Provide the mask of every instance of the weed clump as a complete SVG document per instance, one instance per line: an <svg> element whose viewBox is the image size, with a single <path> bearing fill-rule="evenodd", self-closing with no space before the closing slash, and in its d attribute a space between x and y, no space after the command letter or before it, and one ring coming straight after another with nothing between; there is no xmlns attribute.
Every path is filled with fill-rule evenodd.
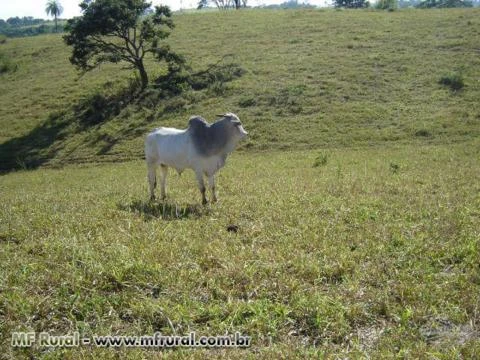
<svg viewBox="0 0 480 360"><path fill-rule="evenodd" d="M396 163L391 162L390 165L390 171L394 174L398 173L398 172L400 169L400 165L399 165Z"/></svg>
<svg viewBox="0 0 480 360"><path fill-rule="evenodd" d="M327 164L329 155L327 154L329 153L322 152L316 157L314 162L313 167L319 167L324 166Z"/></svg>
<svg viewBox="0 0 480 360"><path fill-rule="evenodd" d="M430 137L432 136L431 132L426 129L421 129L415 132L415 136L420 137Z"/></svg>
<svg viewBox="0 0 480 360"><path fill-rule="evenodd" d="M462 75L458 73L450 73L452 74L447 74L441 77L439 81L440 84L443 85L448 86L452 91L456 91L461 90L464 86L464 79Z"/></svg>

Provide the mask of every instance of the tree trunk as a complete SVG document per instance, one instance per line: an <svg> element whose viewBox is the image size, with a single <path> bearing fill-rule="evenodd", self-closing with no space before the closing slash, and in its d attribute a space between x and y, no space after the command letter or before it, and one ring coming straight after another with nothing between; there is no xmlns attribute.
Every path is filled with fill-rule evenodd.
<svg viewBox="0 0 480 360"><path fill-rule="evenodd" d="M54 17L55 21L55 32L57 33L58 32L57 25L57 17L55 13Z"/></svg>
<svg viewBox="0 0 480 360"><path fill-rule="evenodd" d="M144 89L147 87L149 81L147 72L146 71L142 60L141 60L137 62L137 67L140 74L141 82L141 88Z"/></svg>

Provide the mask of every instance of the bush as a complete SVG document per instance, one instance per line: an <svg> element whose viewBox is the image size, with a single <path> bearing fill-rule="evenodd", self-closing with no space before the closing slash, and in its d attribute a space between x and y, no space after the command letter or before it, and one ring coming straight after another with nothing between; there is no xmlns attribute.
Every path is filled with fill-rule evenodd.
<svg viewBox="0 0 480 360"><path fill-rule="evenodd" d="M425 0L416 5L417 8L458 8L473 7L473 3L471 1L459 0Z"/></svg>
<svg viewBox="0 0 480 360"><path fill-rule="evenodd" d="M415 132L415 136L420 137L430 137L433 135L426 129L420 129Z"/></svg>
<svg viewBox="0 0 480 360"><path fill-rule="evenodd" d="M7 72L12 72L16 71L18 66L10 60L7 56L2 53L0 53L0 74L9 73Z"/></svg>
<svg viewBox="0 0 480 360"><path fill-rule="evenodd" d="M326 165L328 161L328 153L324 152L321 152L316 158L314 162L313 167L318 167Z"/></svg>
<svg viewBox="0 0 480 360"><path fill-rule="evenodd" d="M398 173L398 172L400 169L400 165L397 164L392 162L390 164L390 171L394 174Z"/></svg>
<svg viewBox="0 0 480 360"><path fill-rule="evenodd" d="M447 86L453 91L457 91L463 88L464 86L464 80L462 75L458 73L450 73L452 74L447 74L441 77L439 81L440 84Z"/></svg>
<svg viewBox="0 0 480 360"><path fill-rule="evenodd" d="M379 10L389 10L389 11L393 10L398 9L398 1L396 0L378 0L375 5L375 8Z"/></svg>
<svg viewBox="0 0 480 360"><path fill-rule="evenodd" d="M334 0L333 3L336 9L337 8L368 8L369 6L369 2L364 0Z"/></svg>

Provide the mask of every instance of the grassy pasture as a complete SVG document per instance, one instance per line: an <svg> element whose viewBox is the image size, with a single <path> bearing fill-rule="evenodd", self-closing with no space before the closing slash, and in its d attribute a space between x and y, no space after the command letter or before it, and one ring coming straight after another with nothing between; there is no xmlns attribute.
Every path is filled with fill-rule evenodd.
<svg viewBox="0 0 480 360"><path fill-rule="evenodd" d="M113 351L85 347L48 352L44 349L12 350L8 334L12 331L31 330L64 334L80 329L85 335L100 334L142 335L157 332L182 334L194 330L201 334L222 334L240 331L253 337L253 347L248 350L212 350L207 355L240 358L254 355L269 358L274 355L298 356L319 355L339 356L471 358L480 351L478 331L480 295L480 226L479 165L480 145L477 141L460 145L329 150L326 163L314 166L316 159L326 153L315 151L295 151L235 154L219 177L220 203L202 209L192 172L179 175L170 174L168 202L148 204L144 164L140 162L11 173L1 178L2 190L0 241L0 270L2 353L12 356L35 354L53 358L88 356L144 358L161 356L155 351L124 349ZM184 356L203 358L204 350L166 352L174 358ZM236 233L226 231L229 225L239 226Z"/></svg>

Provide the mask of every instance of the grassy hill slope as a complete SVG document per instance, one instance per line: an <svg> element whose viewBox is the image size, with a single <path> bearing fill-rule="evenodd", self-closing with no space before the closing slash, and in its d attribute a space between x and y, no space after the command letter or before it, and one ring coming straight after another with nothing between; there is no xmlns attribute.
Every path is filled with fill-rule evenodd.
<svg viewBox="0 0 480 360"><path fill-rule="evenodd" d="M229 82L215 81L206 89L188 92L166 100L151 88L140 101L119 95L133 74L109 64L80 78L68 61L70 51L62 42L60 34L9 40L0 46L0 51L17 65L17 70L0 75L0 159L2 169L79 161L110 161L142 157L143 134L155 126L185 127L189 115L200 114L211 120L218 112L235 111L244 122L252 137L241 146L246 149L294 149L399 143L447 143L465 140L479 135L480 109L477 101L480 96L478 38L480 34L479 10L448 10L382 12L317 10L289 11L248 11L175 15L177 26L169 40L173 48L187 57L194 71L204 70L228 55L221 64L234 64L242 69L243 75ZM466 86L455 93L439 83L440 77L453 73L462 74ZM152 76L161 74L163 69L150 61L148 65ZM92 113L102 121L91 124Z"/></svg>

